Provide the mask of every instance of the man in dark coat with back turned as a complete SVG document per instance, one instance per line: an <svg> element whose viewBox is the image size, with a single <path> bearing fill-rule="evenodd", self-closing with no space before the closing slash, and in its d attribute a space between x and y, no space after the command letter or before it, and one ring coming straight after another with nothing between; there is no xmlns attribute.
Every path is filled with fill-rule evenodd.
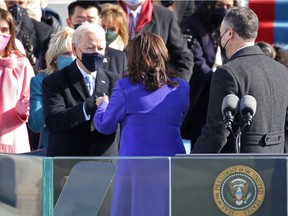
<svg viewBox="0 0 288 216"><path fill-rule="evenodd" d="M217 69L212 79L206 124L202 130L201 136L197 140L191 153L211 153L226 152L231 153L235 152L235 146L233 138L229 137L230 133L226 128L221 110L222 101L227 94L235 94L240 100L246 95L251 95L257 100L257 110L250 126L242 131L241 148L240 153L285 153L285 134L288 128L288 84L288 71L285 66L273 60L265 55L258 46L253 46L258 32L259 21L257 16L251 9L243 7L235 7L229 9L222 22L220 28L220 41L221 45L226 51L226 56L230 59L227 63ZM242 121L240 114L235 115L234 126Z"/></svg>

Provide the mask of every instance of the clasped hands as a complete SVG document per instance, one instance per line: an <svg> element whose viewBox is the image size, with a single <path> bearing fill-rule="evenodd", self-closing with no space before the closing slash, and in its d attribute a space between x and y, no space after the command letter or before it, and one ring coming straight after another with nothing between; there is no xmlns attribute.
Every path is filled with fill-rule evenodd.
<svg viewBox="0 0 288 216"><path fill-rule="evenodd" d="M108 103L109 103L109 100L107 95L105 95L105 93L96 92L94 93L93 94L93 95L86 99L85 104L85 110L87 114L91 114L95 112L97 108L103 100L104 101Z"/></svg>
<svg viewBox="0 0 288 216"><path fill-rule="evenodd" d="M107 95L104 94L104 95L97 98L96 101L96 106L98 107L99 106L101 102L106 101L104 102L109 103L109 99Z"/></svg>

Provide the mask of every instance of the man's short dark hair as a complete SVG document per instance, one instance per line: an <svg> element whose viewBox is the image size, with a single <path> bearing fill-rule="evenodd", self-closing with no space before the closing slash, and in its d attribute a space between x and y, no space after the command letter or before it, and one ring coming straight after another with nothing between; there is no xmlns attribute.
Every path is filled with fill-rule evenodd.
<svg viewBox="0 0 288 216"><path fill-rule="evenodd" d="M100 16L101 12L101 7L97 1L91 1L87 0L89 1L83 0L77 0L73 2L71 2L68 6L68 17L70 18L74 13L76 6L80 7L84 9L87 9L93 7L97 8L99 16Z"/></svg>
<svg viewBox="0 0 288 216"><path fill-rule="evenodd" d="M224 24L225 23L235 31L241 38L245 40L254 39L257 37L258 31L259 21L257 16L250 8L244 7L231 7L227 12L223 20Z"/></svg>

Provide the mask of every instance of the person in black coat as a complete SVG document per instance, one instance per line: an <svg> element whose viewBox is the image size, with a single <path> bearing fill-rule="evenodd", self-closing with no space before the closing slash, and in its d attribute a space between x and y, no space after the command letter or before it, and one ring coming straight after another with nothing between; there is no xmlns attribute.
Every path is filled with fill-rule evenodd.
<svg viewBox="0 0 288 216"><path fill-rule="evenodd" d="M154 3L156 3L159 1L160 1L163 6L175 12L176 12L179 25L181 25L183 19L184 19L191 16L194 12L196 7L195 1L194 0L180 1L176 0L153 0Z"/></svg>
<svg viewBox="0 0 288 216"><path fill-rule="evenodd" d="M88 23L85 23L76 29L72 41L73 54L76 56L76 60L68 66L50 75L43 80L43 106L46 125L49 131L47 155L50 156L97 156L104 155L111 146L118 146L117 132L110 135L105 135L98 132L91 121L97 108L96 103L97 96L104 95L111 96L113 88L116 82L120 77L117 73L108 71L102 68L106 45L105 32L102 27ZM88 91L87 84L91 87L93 92L91 96ZM91 83L86 83L87 76L91 78ZM117 155L117 152L107 154Z"/></svg>
<svg viewBox="0 0 288 216"><path fill-rule="evenodd" d="M203 1L199 6L197 10L194 14L183 21L181 26L183 33L188 40L188 47L193 52L194 62L193 74L190 80L190 108L181 128L182 137L191 141L191 150L194 144L201 133L201 131L206 122L207 111L209 98L210 85L213 74L217 67L227 62L224 50L219 47L219 37L220 35L219 30L221 22L226 12L226 9L236 5L236 2L232 0L216 0L214 1Z"/></svg>
<svg viewBox="0 0 288 216"><path fill-rule="evenodd" d="M26 54L30 62L34 69L35 73L42 69L46 68L45 58L45 54L47 50L51 35L53 32L53 28L45 23L44 22L40 22L34 19L29 17L27 11L27 5L28 1L21 1L17 0L15 1L11 1L5 0L9 12L11 13L16 23L16 36L22 43L26 52Z"/></svg>
<svg viewBox="0 0 288 216"><path fill-rule="evenodd" d="M155 5L149 0L145 0L137 1L138 3L134 5L130 4L128 0L118 1L118 3L124 10L127 14L129 26L130 40L137 34L143 32L150 32L159 35L163 40L168 50L170 58L169 65L179 73L180 77L185 79L188 83L191 77L193 65L193 55L191 51L187 48L187 43L181 32L177 19L177 15L173 12L162 6ZM130 15L131 11L136 12L136 22L134 25L134 22Z"/></svg>

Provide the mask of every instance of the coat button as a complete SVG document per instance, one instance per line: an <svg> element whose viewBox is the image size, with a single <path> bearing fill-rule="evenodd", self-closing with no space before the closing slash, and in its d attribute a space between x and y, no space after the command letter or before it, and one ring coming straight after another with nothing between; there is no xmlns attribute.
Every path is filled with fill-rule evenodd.
<svg viewBox="0 0 288 216"><path fill-rule="evenodd" d="M281 139L281 135L279 135L278 138L279 141Z"/></svg>
<svg viewBox="0 0 288 216"><path fill-rule="evenodd" d="M267 143L270 139L270 137L266 137L265 141L266 139Z"/></svg>

